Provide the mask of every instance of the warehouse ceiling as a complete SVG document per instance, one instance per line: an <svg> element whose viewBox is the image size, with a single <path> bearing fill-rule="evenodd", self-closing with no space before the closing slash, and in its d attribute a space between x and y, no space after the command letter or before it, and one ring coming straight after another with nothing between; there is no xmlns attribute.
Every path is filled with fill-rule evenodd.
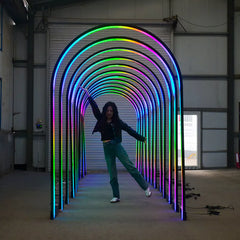
<svg viewBox="0 0 240 240"><path fill-rule="evenodd" d="M88 0L0 0L0 4L1 2L9 15L14 21L15 23L19 24L28 22L28 15L29 13L33 13L39 10L44 9L61 6L78 2L85 2Z"/></svg>

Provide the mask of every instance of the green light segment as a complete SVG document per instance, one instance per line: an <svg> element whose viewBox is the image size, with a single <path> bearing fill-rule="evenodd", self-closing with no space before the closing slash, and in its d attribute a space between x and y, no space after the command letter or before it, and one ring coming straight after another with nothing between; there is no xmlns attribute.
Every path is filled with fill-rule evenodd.
<svg viewBox="0 0 240 240"><path fill-rule="evenodd" d="M113 75L105 77L104 76L111 74L122 73L124 72L116 71L109 71L111 72L107 72L99 75L93 79L86 85L86 87L90 86L90 83L95 81L96 79L100 77L104 77L104 78L97 81L101 81L106 79L107 80L120 79L119 81L123 83L130 84L126 81L134 82L136 84L140 85L141 89L142 87L144 92L147 96L148 94L148 93L145 88L138 83L140 82L138 82L133 79L132 78L119 75ZM144 101L145 106L146 105L146 101Z"/></svg>
<svg viewBox="0 0 240 240"><path fill-rule="evenodd" d="M106 39L99 41L98 42L91 45L87 47L84 51L85 51L96 45L113 41L123 41L130 42L135 44L140 45L151 52L156 56L158 57L158 58L163 64L167 70L168 73L171 80L172 81L173 81L172 78L173 78L170 70L167 64L163 60L154 50L143 44L134 40L123 38L109 38L111 39ZM173 92L175 96L175 91L173 88ZM80 56L80 55L81 54L77 55Z"/></svg>
<svg viewBox="0 0 240 240"><path fill-rule="evenodd" d="M98 81L96 84L92 85L92 88L96 88L96 85L99 89L99 87L106 86L109 84L112 84L112 87L116 85L117 86L121 86L124 90L125 88L126 92L129 92L133 95L131 96L135 96L135 98L137 98L143 112L143 113L147 110L144 110L149 108L148 107L147 102L143 95L139 90L138 88L131 84L127 82L117 79L112 79L104 78L106 79L101 79L101 81ZM145 108L143 107L142 103L144 103L145 107ZM119 90L121 88L115 88ZM113 89L115 89L114 87ZM140 98L141 96L141 100ZM126 85L128 86L125 86Z"/></svg>
<svg viewBox="0 0 240 240"><path fill-rule="evenodd" d="M138 55L142 57L155 66L157 69L161 74L165 82L166 84L167 82L168 95L170 94L169 91L169 87L164 73L163 72L154 61L154 60L141 53L134 50L128 49L120 49L116 48L118 49L110 49L102 51L90 57L90 58L83 62L74 75L72 79L71 86L72 84L72 83L75 78L75 77L81 68L89 61L95 57L96 57L102 54L110 52L122 51L127 52L133 53ZM156 81L159 85L159 82L156 78ZM136 61L133 61L138 64L140 64ZM158 103L159 105L159 100L157 97ZM126 59L124 60L130 60L128 59L124 58ZM142 64L139 65L143 66ZM163 88L161 87L160 87L161 89Z"/></svg>
<svg viewBox="0 0 240 240"><path fill-rule="evenodd" d="M106 70L110 68L117 67L121 66L121 67L133 70L135 69L126 65L116 65L112 64L114 65L109 65L98 69L89 75L82 83L82 85L86 82L93 76L101 71ZM107 73L112 74L125 74L138 79L140 81L147 86L144 81L141 80L141 79L134 75L130 73L122 71L110 71ZM78 79L78 81L76 82L75 89L76 87L79 83L80 79L84 79L83 78L82 74ZM72 100L73 102L74 96L74 95L73 93ZM152 103L151 105L151 111L153 108ZM149 102L151 102L150 98L149 97ZM149 89L148 87L149 91L152 91ZM84 73L85 75L85 72Z"/></svg>

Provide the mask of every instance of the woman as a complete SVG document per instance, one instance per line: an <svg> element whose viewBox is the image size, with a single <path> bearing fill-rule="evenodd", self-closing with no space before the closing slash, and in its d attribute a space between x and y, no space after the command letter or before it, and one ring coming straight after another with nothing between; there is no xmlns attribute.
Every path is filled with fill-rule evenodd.
<svg viewBox="0 0 240 240"><path fill-rule="evenodd" d="M110 183L112 188L113 196L110 202L112 203L116 203L120 201L120 197L116 165L116 157L118 158L127 170L145 192L145 194L148 198L152 194L148 186L148 184L143 177L138 171L134 165L129 159L127 153L121 144L122 138L121 130L125 130L126 132L140 141L145 142L146 139L131 128L119 118L117 108L114 102L108 102L104 105L102 113L100 111L96 103L90 95L86 89L82 88L84 90L88 97L93 113L97 120L93 133L96 132L101 132L101 139L103 142L104 153L107 166L110 177Z"/></svg>

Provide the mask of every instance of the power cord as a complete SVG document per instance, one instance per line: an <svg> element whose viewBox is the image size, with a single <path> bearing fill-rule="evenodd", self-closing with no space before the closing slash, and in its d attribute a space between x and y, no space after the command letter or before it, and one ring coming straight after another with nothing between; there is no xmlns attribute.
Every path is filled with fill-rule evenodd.
<svg viewBox="0 0 240 240"><path fill-rule="evenodd" d="M208 210L208 215L219 215L221 213L218 211L212 210Z"/></svg>
<svg viewBox="0 0 240 240"><path fill-rule="evenodd" d="M207 209L207 213L199 213L197 214L204 215L216 215L216 216L220 215L220 211L218 210L226 209L230 209L234 210L234 209L231 205L227 206L215 205L207 205L204 207L195 208L187 206L187 208L198 209ZM191 198L193 197L196 201L197 199L197 198L201 196L199 193L193 193L191 192L185 195L185 197L186 199ZM196 189L189 186L191 185L188 183L185 184L185 190L187 191L191 191Z"/></svg>
<svg viewBox="0 0 240 240"><path fill-rule="evenodd" d="M226 206L228 207L217 205L212 205L214 206L208 205L206 205L205 208L207 208L209 210L214 210L218 209L216 210L225 209L230 209L234 210L235 209L231 206Z"/></svg>
<svg viewBox="0 0 240 240"><path fill-rule="evenodd" d="M196 201L199 196L200 198L200 194L196 193L188 193L190 194L186 194L185 197L185 198L189 198L194 197L194 198Z"/></svg>
<svg viewBox="0 0 240 240"><path fill-rule="evenodd" d="M204 207L191 207L187 206L187 208L194 209L207 209L207 213L206 214L200 213L197 214L204 215L216 215L216 216L220 215L220 211L217 210L228 209L234 210L235 209L231 206L226 206L228 207L224 206L216 205L211 206L213 205L207 205Z"/></svg>

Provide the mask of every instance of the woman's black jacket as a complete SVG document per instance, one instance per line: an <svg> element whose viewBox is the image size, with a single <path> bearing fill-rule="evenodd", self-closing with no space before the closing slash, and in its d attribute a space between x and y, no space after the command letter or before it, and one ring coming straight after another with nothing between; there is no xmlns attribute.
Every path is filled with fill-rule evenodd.
<svg viewBox="0 0 240 240"><path fill-rule="evenodd" d="M88 98L94 115L97 120L97 122L93 130L93 134L95 132L100 132L101 134L101 139L102 141L107 140L113 140L111 139L107 139L105 138L109 138L109 128L108 128L104 126L103 125L101 121L103 116L98 107L98 106L94 100L90 95ZM139 134L125 123L121 120L117 123L119 124L111 124L112 128L111 131L113 131L112 138L118 142L121 142L122 140L122 135L121 130L123 130L127 132L127 133L135 138L140 141L145 141L145 137Z"/></svg>

